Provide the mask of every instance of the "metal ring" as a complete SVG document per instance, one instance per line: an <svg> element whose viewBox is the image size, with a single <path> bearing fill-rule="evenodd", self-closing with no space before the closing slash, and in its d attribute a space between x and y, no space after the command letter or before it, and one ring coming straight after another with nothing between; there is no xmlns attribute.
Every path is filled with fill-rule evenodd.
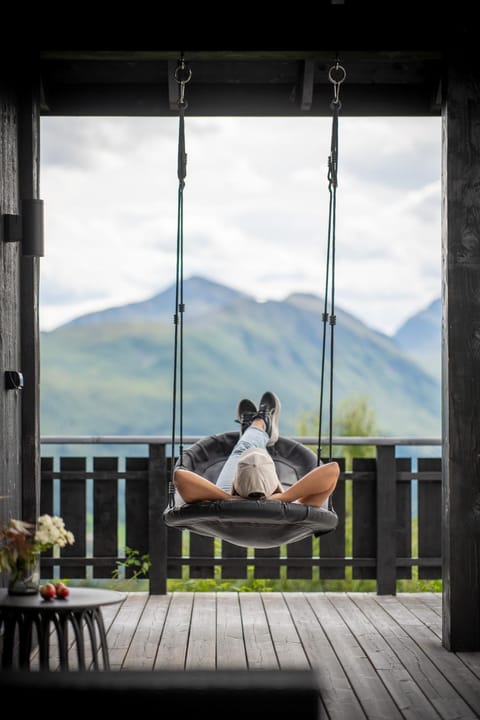
<svg viewBox="0 0 480 720"><path fill-rule="evenodd" d="M329 71L329 79L332 83L336 85L340 85L344 81L346 77L346 72L343 66L342 66L337 63L336 65L331 67ZM337 80L333 76L333 72L339 73Z"/></svg>
<svg viewBox="0 0 480 720"><path fill-rule="evenodd" d="M192 72L190 68L185 67L185 65L179 65L175 70L174 76L177 83L181 84L185 84L189 82L192 76ZM183 71L188 70L186 79L180 80L178 74L181 69Z"/></svg>

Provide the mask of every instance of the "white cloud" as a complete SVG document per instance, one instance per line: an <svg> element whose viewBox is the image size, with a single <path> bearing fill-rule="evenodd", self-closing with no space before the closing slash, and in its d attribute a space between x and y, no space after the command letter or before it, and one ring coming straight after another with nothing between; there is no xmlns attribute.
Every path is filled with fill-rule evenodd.
<svg viewBox="0 0 480 720"><path fill-rule="evenodd" d="M42 118L41 194L46 204L46 255L41 264L41 327L46 330L82 313L147 298L175 282L177 199L177 120L173 118ZM184 275L200 274L263 299L280 299L295 291L323 293L328 213L327 161L330 150L330 121L326 118L186 118L187 179L184 194ZM361 317L374 328L389 332L440 294L440 118L340 118L339 183L337 194L337 305Z"/></svg>

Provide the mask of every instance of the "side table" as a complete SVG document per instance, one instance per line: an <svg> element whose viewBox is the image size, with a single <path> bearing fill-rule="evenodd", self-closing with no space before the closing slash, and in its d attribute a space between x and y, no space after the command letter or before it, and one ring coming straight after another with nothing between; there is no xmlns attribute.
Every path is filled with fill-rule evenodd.
<svg viewBox="0 0 480 720"><path fill-rule="evenodd" d="M29 670L33 636L33 631L35 627L38 644L40 670L50 670L50 646L56 635L60 669L69 670L69 630L73 631L79 670L86 670L86 657L85 636L90 640L92 670L102 669L99 661L101 655L104 670L110 669L107 641L101 607L107 605L122 602L127 595L116 591L88 588L70 588L70 595L65 599L44 600L40 595L21 596L9 595L6 589L0 589L0 624L4 629L1 665L3 669L19 668ZM18 646L18 658L15 657L15 646Z"/></svg>

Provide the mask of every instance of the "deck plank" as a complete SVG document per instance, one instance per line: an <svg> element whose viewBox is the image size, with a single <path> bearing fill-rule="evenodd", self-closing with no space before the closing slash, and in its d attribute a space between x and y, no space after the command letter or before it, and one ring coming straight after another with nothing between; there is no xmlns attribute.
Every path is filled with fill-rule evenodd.
<svg viewBox="0 0 480 720"><path fill-rule="evenodd" d="M148 593L144 592L136 592L128 594L115 618L115 622L111 624L107 632L107 639L109 650L111 670L122 669L127 652L132 641L145 606L148 599Z"/></svg>
<svg viewBox="0 0 480 720"><path fill-rule="evenodd" d="M288 607L281 593L277 592L264 593L262 597L273 643L275 648L281 670L292 669L309 669L310 665L304 650Z"/></svg>
<svg viewBox="0 0 480 720"><path fill-rule="evenodd" d="M471 651L469 652L457 652L457 657L480 679L480 652Z"/></svg>
<svg viewBox="0 0 480 720"><path fill-rule="evenodd" d="M432 630L421 622L418 617L408 610L405 605L388 596L375 596L375 600L385 609L392 618L401 624L404 629L415 642L427 655L449 682L451 682L467 704L480 716L480 686L478 678L460 659L455 653L447 651L442 645L437 636ZM403 609L399 612L400 605Z"/></svg>
<svg viewBox="0 0 480 720"><path fill-rule="evenodd" d="M421 648L416 645L406 631L387 614L384 608L367 593L349 593L349 597L366 616L382 635L388 643L410 675L415 681L444 720L455 718L459 720L469 720L477 717L453 687Z"/></svg>
<svg viewBox="0 0 480 720"><path fill-rule="evenodd" d="M317 619L304 593L289 592L284 594L285 601L295 622L296 628L311 666L315 670L319 684L322 699L331 720L364 720L366 716L346 675L343 668L331 646L329 639Z"/></svg>
<svg viewBox="0 0 480 720"><path fill-rule="evenodd" d="M148 601L140 618L138 625L125 657L123 665L123 669L134 670L153 670L160 640L168 610L170 602L170 597L165 595L153 595L148 598Z"/></svg>
<svg viewBox="0 0 480 720"><path fill-rule="evenodd" d="M187 670L201 669L208 670L216 670L216 593L212 592L195 592L191 620L190 634L187 652L186 665Z"/></svg>
<svg viewBox="0 0 480 720"><path fill-rule="evenodd" d="M441 640L442 637L442 621L441 617L423 598L423 593L404 593L397 596L398 600L426 626L430 628Z"/></svg>
<svg viewBox="0 0 480 720"><path fill-rule="evenodd" d="M245 645L243 637L242 619L238 593L234 592L226 592L217 594L217 658L216 665L219 670L236 668L237 669L247 669L247 658Z"/></svg>
<svg viewBox="0 0 480 720"><path fill-rule="evenodd" d="M442 595L439 591L438 593L432 592L422 592L421 594L423 602L424 602L430 607L442 618L442 606L443 600ZM404 596L404 592L399 595Z"/></svg>
<svg viewBox="0 0 480 720"><path fill-rule="evenodd" d="M375 670L366 654L336 609L330 601L328 596L314 593L308 599L314 612L326 633L329 637L333 648L367 716L380 720L402 720L402 715Z"/></svg>
<svg viewBox="0 0 480 720"><path fill-rule="evenodd" d="M155 663L154 670L184 670L185 668L194 594L186 592L180 592L172 594Z"/></svg>
<svg viewBox="0 0 480 720"><path fill-rule="evenodd" d="M440 716L421 690L377 628L349 597L343 593L329 593L329 599L341 616L364 651L402 714L412 720L438 720Z"/></svg>
<svg viewBox="0 0 480 720"><path fill-rule="evenodd" d="M240 593L239 598L242 615L243 628L247 657L247 661L249 669L278 669L279 665L263 604L261 598L261 593Z"/></svg>

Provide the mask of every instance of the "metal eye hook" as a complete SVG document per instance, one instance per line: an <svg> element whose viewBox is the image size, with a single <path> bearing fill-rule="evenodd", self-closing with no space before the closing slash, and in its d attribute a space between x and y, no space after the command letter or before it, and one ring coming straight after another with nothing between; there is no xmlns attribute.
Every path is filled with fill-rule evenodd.
<svg viewBox="0 0 480 720"><path fill-rule="evenodd" d="M190 81L192 76L192 72L190 68L186 66L183 56L182 56L176 69L174 75L175 79L179 85L179 105L185 105L185 88L186 84Z"/></svg>
<svg viewBox="0 0 480 720"><path fill-rule="evenodd" d="M336 64L330 68L328 76L330 81L334 86L334 96L332 104L339 104L339 96L340 86L344 81L346 77L346 72L343 66L339 64L338 59Z"/></svg>

